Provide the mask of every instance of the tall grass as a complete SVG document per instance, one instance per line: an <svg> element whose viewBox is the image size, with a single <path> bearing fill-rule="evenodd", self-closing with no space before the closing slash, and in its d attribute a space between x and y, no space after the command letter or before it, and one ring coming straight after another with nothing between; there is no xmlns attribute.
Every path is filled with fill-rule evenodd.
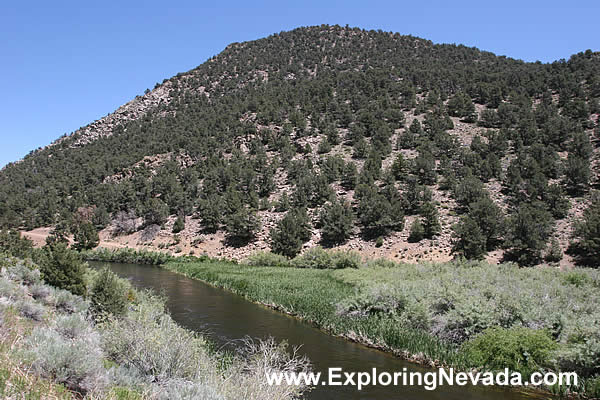
<svg viewBox="0 0 600 400"><path fill-rule="evenodd" d="M471 352L465 352L463 344L480 337L494 327L501 327L504 335L524 334L522 328L533 335L539 331L546 331L556 344L550 357L552 370L576 371L584 379L586 388L594 388L599 381L600 333L597 323L600 319L600 303L592 299L600 299L600 270L578 269L567 272L552 268L520 268L513 264L492 265L482 262L399 264L391 262L366 262L359 268L331 269L294 268L270 257L261 256L239 265L222 261L207 260L200 262L177 260L164 264L166 268L232 291L249 299L299 317L330 333L386 350L428 365L450 365L461 368L485 368ZM262 258L272 262L270 268L255 264ZM507 337L508 343L515 339Z"/></svg>
<svg viewBox="0 0 600 400"><path fill-rule="evenodd" d="M120 263L155 265L160 265L165 263L174 259L174 257L166 253L143 250L137 250L130 248L113 249L111 250L104 248L97 248L99 249L83 251L80 253L84 259L88 261L113 262Z"/></svg>

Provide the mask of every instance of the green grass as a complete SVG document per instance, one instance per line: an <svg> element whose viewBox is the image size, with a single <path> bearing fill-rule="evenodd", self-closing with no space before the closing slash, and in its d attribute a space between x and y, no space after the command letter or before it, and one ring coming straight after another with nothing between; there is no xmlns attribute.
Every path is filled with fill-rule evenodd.
<svg viewBox="0 0 600 400"><path fill-rule="evenodd" d="M173 261L164 265L165 268L234 292L252 301L268 305L276 309L296 316L331 334L343 336L356 341L386 350L416 361L433 361L441 364L464 365L464 359L455 346L443 342L425 332L400 325L395 319L378 316L356 319L336 314L336 304L356 294L356 284L345 281L345 275L357 270L326 270L268 267L255 267L224 262L185 262Z"/></svg>
<svg viewBox="0 0 600 400"><path fill-rule="evenodd" d="M181 258L167 263L162 267L240 294L250 300L296 316L333 335L337 335L394 353L408 359L430 365L452 366L462 369L490 369L492 365L482 365L482 359L493 359L493 353L477 358L464 347L494 327L505 329L507 341L520 340L513 334L533 335L544 330L554 342L549 369L578 372L583 384L570 390L585 393L593 397L600 395L597 365L600 333L595 325L600 317L600 304L588 300L600 297L600 271L581 268L567 272L552 268L520 268L512 264L492 265L481 262L402 264L373 260L365 263L359 268L331 269L296 268L288 266L265 267L209 259L199 260Z"/></svg>

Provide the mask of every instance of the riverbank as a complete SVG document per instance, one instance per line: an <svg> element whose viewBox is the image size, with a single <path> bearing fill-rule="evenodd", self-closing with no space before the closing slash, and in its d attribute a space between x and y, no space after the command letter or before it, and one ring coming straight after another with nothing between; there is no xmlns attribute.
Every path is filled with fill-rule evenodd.
<svg viewBox="0 0 600 400"><path fill-rule="evenodd" d="M0 254L0 398L32 398L131 400L203 399L212 400L264 399L291 400L299 397L307 387L287 385L273 387L264 383L264 371L307 370L307 361L286 353L284 346L273 341L248 342L239 353L221 353L205 338L176 324L166 310L164 299L146 291L137 291L125 280L119 278L107 269L97 271L89 269L85 272L86 292L81 296L47 285L36 264Z"/></svg>
<svg viewBox="0 0 600 400"><path fill-rule="evenodd" d="M567 272L549 268L520 269L512 265L495 266L482 263L409 264L371 263L366 267L331 270L287 267L263 267L211 260L176 259L163 266L168 269L239 294L250 300L298 317L331 334L383 350L428 366L452 366L464 369L494 370L508 367L528 375L535 370L577 371L583 379L581 387L568 389L585 393L591 397L600 395L600 382L594 367L597 357L598 330L594 322L600 314L599 305L588 300L600 296L600 282L598 271L584 269ZM551 387L552 392L566 392L566 388Z"/></svg>

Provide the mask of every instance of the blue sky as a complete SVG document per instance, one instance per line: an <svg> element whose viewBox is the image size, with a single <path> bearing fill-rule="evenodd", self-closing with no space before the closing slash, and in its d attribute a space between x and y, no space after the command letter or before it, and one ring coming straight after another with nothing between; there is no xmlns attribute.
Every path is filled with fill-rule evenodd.
<svg viewBox="0 0 600 400"><path fill-rule="evenodd" d="M109 113L156 83L177 73L191 69L218 53L229 43L261 38L273 33L308 25L337 24L410 34L441 43L458 43L529 61L553 61L587 49L600 51L600 1L594 1L436 1L325 1L245 1L231 0L227 2L193 1L162 2L151 0L142 2L112 1L95 2L77 1L24 1L4 2L0 9L0 151L0 167L25 155L30 151Z"/></svg>

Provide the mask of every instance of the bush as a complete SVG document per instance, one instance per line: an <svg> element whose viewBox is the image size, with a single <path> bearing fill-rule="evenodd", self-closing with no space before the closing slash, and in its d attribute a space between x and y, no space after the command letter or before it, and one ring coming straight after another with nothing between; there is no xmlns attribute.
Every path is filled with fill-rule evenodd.
<svg viewBox="0 0 600 400"><path fill-rule="evenodd" d="M81 297L75 295L65 290L60 290L54 289L51 294L46 300L45 302L50 305L54 306L57 310L68 313L78 313L87 311L89 307L88 303L84 301Z"/></svg>
<svg viewBox="0 0 600 400"><path fill-rule="evenodd" d="M333 268L338 269L351 268L355 269L360 268L363 264L362 256L358 252L352 251L347 251L341 250L339 251L335 251L331 253Z"/></svg>
<svg viewBox="0 0 600 400"><path fill-rule="evenodd" d="M111 271L106 267L97 274L91 287L90 291L91 311L97 318L101 318L107 314L111 314L115 316L120 316L125 313L127 305L127 295L128 289L123 280L120 279Z"/></svg>
<svg viewBox="0 0 600 400"><path fill-rule="evenodd" d="M225 400L225 398L219 394L211 387L201 383L177 379L173 379L168 381L166 384L156 390L158 400L169 400L173 399L182 400L194 400L198 399L207 400Z"/></svg>
<svg viewBox="0 0 600 400"><path fill-rule="evenodd" d="M156 381L162 382L178 378L189 380L197 379L202 370L201 363L206 364L208 355L203 351L204 341L191 332L179 327L165 312L163 302L157 298L141 295L136 309L129 312L121 319L111 319L102 326L102 334L105 351L110 359L125 367L137 371L140 375L153 376Z"/></svg>
<svg viewBox="0 0 600 400"><path fill-rule="evenodd" d="M333 260L330 254L321 247L317 246L307 250L304 254L303 254L294 258L292 262L293 267L301 268L328 269L333 267Z"/></svg>
<svg viewBox="0 0 600 400"><path fill-rule="evenodd" d="M408 240L408 242L413 243L419 242L420 241L424 238L425 232L424 228L419 218L415 219L412 225L411 226L409 235Z"/></svg>
<svg viewBox="0 0 600 400"><path fill-rule="evenodd" d="M45 308L38 304L27 299L23 299L14 304L16 308L22 316L37 321L41 321L45 313Z"/></svg>
<svg viewBox="0 0 600 400"><path fill-rule="evenodd" d="M106 373L103 367L101 349L98 335L94 333L89 333L84 336L74 340L63 337L57 331L43 327L36 327L26 340L25 345L26 349L25 356L31 366L31 370L38 375L63 384L70 389L82 393L101 391L108 383Z"/></svg>
<svg viewBox="0 0 600 400"><path fill-rule="evenodd" d="M287 257L269 252L260 251L254 253L248 257L245 261L245 263L251 266L279 267L287 267L291 266L290 261Z"/></svg>
<svg viewBox="0 0 600 400"><path fill-rule="evenodd" d="M57 288L67 290L77 295L84 295L86 291L84 276L85 266L79 254L67 248L65 244L61 243L45 247L45 260L42 262L41 269L44 281L48 284Z"/></svg>
<svg viewBox="0 0 600 400"><path fill-rule="evenodd" d="M524 376L529 377L533 373L549 366L551 353L558 348L547 331L518 327L510 328L492 327L463 345L463 349L472 366L483 366L492 370L502 370L507 367L510 371L520 372Z"/></svg>

